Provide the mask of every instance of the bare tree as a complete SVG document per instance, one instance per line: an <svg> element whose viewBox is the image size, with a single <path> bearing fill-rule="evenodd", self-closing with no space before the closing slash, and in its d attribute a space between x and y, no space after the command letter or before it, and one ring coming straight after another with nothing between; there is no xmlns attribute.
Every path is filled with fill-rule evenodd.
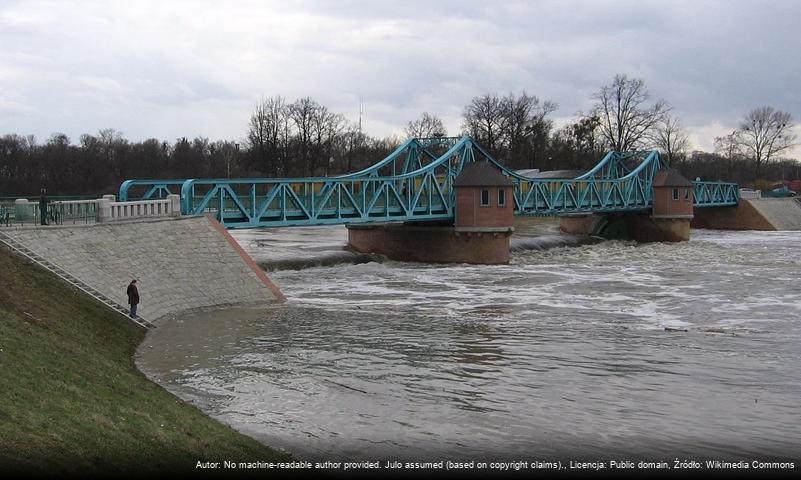
<svg viewBox="0 0 801 480"><path fill-rule="evenodd" d="M493 153L499 145L500 138L504 127L504 113L501 99L493 94L488 94L480 97L474 97L469 105L465 108L463 128L472 136L485 146Z"/></svg>
<svg viewBox="0 0 801 480"><path fill-rule="evenodd" d="M270 107L268 101L262 98L259 102L250 118L248 126L247 140L250 154L255 164L270 171L269 147L270 113Z"/></svg>
<svg viewBox="0 0 801 480"><path fill-rule="evenodd" d="M641 146L651 132L671 109L665 100L658 100L652 105L647 105L649 94L642 79L629 79L626 75L617 74L611 84L603 86L592 98L597 101L591 114L598 117L600 121L600 131L608 147L616 151L627 151L635 149Z"/></svg>
<svg viewBox="0 0 801 480"><path fill-rule="evenodd" d="M251 157L259 169L270 175L277 175L282 169L285 162L284 155L286 151L289 123L289 114L285 99L279 95L265 99L261 99L250 119L247 140Z"/></svg>
<svg viewBox="0 0 801 480"><path fill-rule="evenodd" d="M727 179L731 179L733 175L733 167L736 161L741 160L744 156L742 150L742 140L740 137L740 132L736 130L730 134L715 138L714 143L715 153L723 157L726 167L726 171Z"/></svg>
<svg viewBox="0 0 801 480"><path fill-rule="evenodd" d="M127 150L128 142L123 136L122 132L112 128L99 130L98 135L99 145L102 152L106 159L108 168L117 175L121 176L123 170L122 165L126 163L124 157Z"/></svg>
<svg viewBox="0 0 801 480"><path fill-rule="evenodd" d="M528 95L524 90L519 97L511 93L500 101L503 117L501 135L507 150L506 155L507 163L511 164L524 162L528 156L528 166L533 167L537 165L537 155L547 143L553 123L546 117L558 108L556 103L549 101L540 102L539 97Z"/></svg>
<svg viewBox="0 0 801 480"><path fill-rule="evenodd" d="M600 120L597 116L580 116L577 121L563 127L568 138L573 148L579 152L594 152L599 151L603 140L600 136L599 132Z"/></svg>
<svg viewBox="0 0 801 480"><path fill-rule="evenodd" d="M326 106L318 105L314 112L312 120L312 135L314 147L314 154L311 160L311 173L315 176L319 163L323 164L326 176L330 173L330 168L333 161L334 145L335 139L343 130L345 121L343 115L331 113Z"/></svg>
<svg viewBox="0 0 801 480"><path fill-rule="evenodd" d="M790 113L777 110L769 106L761 106L750 111L740 125L738 135L741 150L753 161L756 178L760 177L763 166L771 161L774 157L796 145L796 136L792 131L793 125Z"/></svg>
<svg viewBox="0 0 801 480"><path fill-rule="evenodd" d="M343 127L343 133L341 136L341 150L345 160L344 167L344 172L352 172L355 158L366 149L367 137L362 131L360 127L357 123L347 121Z"/></svg>
<svg viewBox="0 0 801 480"><path fill-rule="evenodd" d="M309 176L314 165L312 165L313 145L312 139L313 133L313 127L320 105L308 96L297 100L289 106L289 111L290 117L295 126L297 134L295 138L295 142L297 147L298 159L301 163L301 171L304 176Z"/></svg>
<svg viewBox="0 0 801 480"><path fill-rule="evenodd" d="M578 113L576 120L563 126L551 137L551 144L556 151L554 153L557 158L561 168L568 168L579 169L595 164L602 154L603 141L599 133L599 119L594 116L589 116Z"/></svg>
<svg viewBox="0 0 801 480"><path fill-rule="evenodd" d="M409 121L405 130L406 135L411 138L443 137L447 135L447 131L442 121L438 116L429 114L428 112L424 112L419 119L413 121Z"/></svg>
<svg viewBox="0 0 801 480"><path fill-rule="evenodd" d="M690 144L688 134L684 129L678 117L665 114L661 121L656 124L651 137L653 143L656 148L666 155L668 164L671 165L676 157L683 157L689 148Z"/></svg>

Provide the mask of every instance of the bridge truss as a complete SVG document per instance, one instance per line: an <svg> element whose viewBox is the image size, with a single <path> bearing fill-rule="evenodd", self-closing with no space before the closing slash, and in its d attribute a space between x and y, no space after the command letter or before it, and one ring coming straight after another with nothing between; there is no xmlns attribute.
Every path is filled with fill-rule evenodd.
<svg viewBox="0 0 801 480"><path fill-rule="evenodd" d="M280 179L239 179L127 180L120 186L120 201L128 200L132 189L145 189L141 199L162 198L170 193L180 193L182 214L199 215L212 211L227 228L247 228L354 223L449 220L453 218L455 201L453 182L466 162L485 161L493 163L514 182L515 212L524 215L556 215L603 212L642 211L651 209L653 197L652 183L655 173L667 167L657 152L609 152L593 169L576 178L542 179L523 176L503 166L470 137L410 138L378 163L360 171L335 177ZM696 207L727 206L736 205L739 200L739 188L735 183L715 182L694 182Z"/></svg>

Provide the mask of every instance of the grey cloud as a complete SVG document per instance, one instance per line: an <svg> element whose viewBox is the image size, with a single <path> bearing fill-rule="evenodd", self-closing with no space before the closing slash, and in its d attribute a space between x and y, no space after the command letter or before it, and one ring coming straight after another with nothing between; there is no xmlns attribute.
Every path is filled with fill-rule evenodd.
<svg viewBox="0 0 801 480"><path fill-rule="evenodd" d="M699 135L715 130L711 125L734 126L749 109L765 103L789 111L801 121L798 91L801 61L795 53L795 23L801 16L801 4L790 1L766 2L650 2L614 1L554 2L416 1L397 2L308 0L301 2L57 2L13 2L0 5L0 130L48 136L51 131L66 131L71 136L113 125L134 138L153 136L168 138L197 132L213 138L243 135L250 109L261 95L310 96L355 120L359 95L365 99L365 123L375 136L401 132L406 122L426 110L446 118L450 132L458 132L461 109L476 95L525 91L561 105L556 116L562 120L590 107L590 95L619 72L644 79L654 97L667 99L688 126L697 126Z"/></svg>

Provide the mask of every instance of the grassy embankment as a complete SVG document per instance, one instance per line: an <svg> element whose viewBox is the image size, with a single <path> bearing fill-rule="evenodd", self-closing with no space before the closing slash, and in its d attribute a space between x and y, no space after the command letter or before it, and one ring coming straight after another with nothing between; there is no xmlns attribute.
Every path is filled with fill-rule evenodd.
<svg viewBox="0 0 801 480"><path fill-rule="evenodd" d="M32 473L143 473L149 471L193 471L197 461L262 461L286 458L209 417L150 381L136 369L132 355L145 334L142 329L60 281L57 277L0 247L0 470Z"/></svg>

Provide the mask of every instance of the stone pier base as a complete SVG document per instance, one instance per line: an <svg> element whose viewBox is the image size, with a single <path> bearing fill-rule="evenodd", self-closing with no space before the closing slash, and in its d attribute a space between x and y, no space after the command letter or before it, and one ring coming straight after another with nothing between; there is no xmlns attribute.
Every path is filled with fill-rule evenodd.
<svg viewBox="0 0 801 480"><path fill-rule="evenodd" d="M631 238L641 243L656 242L673 242L688 241L690 238L690 225L692 217L664 217L642 215L632 217L632 223Z"/></svg>
<svg viewBox="0 0 801 480"><path fill-rule="evenodd" d="M589 214L585 215L575 215L559 217L560 231L565 234L572 235L592 235L601 236L604 228L607 224L607 216L599 214Z"/></svg>
<svg viewBox="0 0 801 480"><path fill-rule="evenodd" d="M384 255L394 260L436 263L505 264L509 262L509 249L510 237L514 229L510 227L490 228L457 228L450 226L417 226L401 224L374 224L370 225L348 225L348 242L351 247L362 253L376 253Z"/></svg>
<svg viewBox="0 0 801 480"><path fill-rule="evenodd" d="M661 217L648 214L591 214L578 216L568 216L560 218L560 230L565 234L599 236L609 239L634 240L642 243L653 242L675 242L689 240L691 216L682 217L678 216Z"/></svg>

